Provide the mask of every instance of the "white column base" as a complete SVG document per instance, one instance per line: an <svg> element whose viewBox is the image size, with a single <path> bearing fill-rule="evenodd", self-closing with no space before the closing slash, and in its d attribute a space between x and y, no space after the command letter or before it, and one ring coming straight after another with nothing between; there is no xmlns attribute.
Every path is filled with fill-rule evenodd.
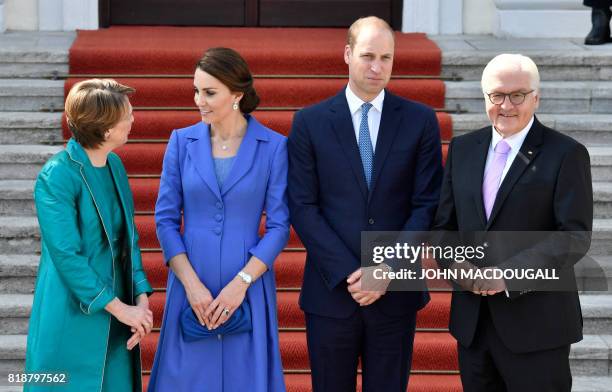
<svg viewBox="0 0 612 392"><path fill-rule="evenodd" d="M77 29L98 29L98 0L38 0L39 20L39 30L44 31L73 31Z"/></svg>
<svg viewBox="0 0 612 392"><path fill-rule="evenodd" d="M443 34L462 34L463 26L463 6L462 1L454 0L404 0L403 5L403 11L402 32L421 32L434 35Z"/></svg>
<svg viewBox="0 0 612 392"><path fill-rule="evenodd" d="M5 18L4 4L4 0L0 0L0 33L3 33L6 29L4 18Z"/></svg>
<svg viewBox="0 0 612 392"><path fill-rule="evenodd" d="M591 28L590 13L590 8L583 6L581 1L575 0L494 0L496 8L496 14L494 19L493 32L496 36L507 37L539 37L543 38L564 37L585 37Z"/></svg>
<svg viewBox="0 0 612 392"><path fill-rule="evenodd" d="M543 38L566 37L585 37L591 29L590 10L585 10L497 10L496 20L494 26L494 35L501 37L539 37Z"/></svg>

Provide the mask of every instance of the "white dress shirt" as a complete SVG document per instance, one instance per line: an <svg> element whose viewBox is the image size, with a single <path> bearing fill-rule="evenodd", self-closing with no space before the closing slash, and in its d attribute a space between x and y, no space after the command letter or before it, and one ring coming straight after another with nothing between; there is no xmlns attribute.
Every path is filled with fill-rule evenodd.
<svg viewBox="0 0 612 392"><path fill-rule="evenodd" d="M385 93L384 88L370 103L373 105L368 112L368 124L373 151L376 152L376 145L380 124ZM347 85L345 92L353 123L357 144L359 140L359 133L361 121L361 113L362 111L361 106L366 102L353 93L349 85Z"/></svg>
<svg viewBox="0 0 612 392"><path fill-rule="evenodd" d="M493 125L491 126L492 136L490 146L489 146L487 158L485 166L485 174L492 161L495 147L503 138L510 147L510 149L508 157L500 179L500 187L513 162L521 148L524 141L534 121L533 115L526 127L519 132L508 137L504 138L499 134ZM509 293L507 289L504 289L505 294L509 299Z"/></svg>
<svg viewBox="0 0 612 392"><path fill-rule="evenodd" d="M528 124L521 131L506 138L504 138L496 131L494 126L491 127L492 135L491 142L488 151L484 174L486 173L493 159L494 151L495 147L500 140L504 139L510 148L509 154L500 180L500 186L504 179L518 153L534 121L533 115Z"/></svg>

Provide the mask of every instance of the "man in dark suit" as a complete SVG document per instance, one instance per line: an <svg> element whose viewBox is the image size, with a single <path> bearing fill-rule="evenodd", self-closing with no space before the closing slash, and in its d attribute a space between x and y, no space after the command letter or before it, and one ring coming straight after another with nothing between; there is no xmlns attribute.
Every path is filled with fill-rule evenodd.
<svg viewBox="0 0 612 392"><path fill-rule="evenodd" d="M405 392L410 369L416 314L429 300L428 292L386 292L386 284L374 290L362 286L362 272L360 258L360 237L362 231L387 230L429 231L437 203L442 174L439 128L434 111L424 105L398 97L384 90L391 76L394 51L394 34L388 24L379 18L370 17L357 20L350 28L344 57L349 69L349 85L333 97L296 113L288 142L289 160L288 190L291 222L308 251L299 305L306 314L307 338L314 391L342 392L355 390L358 362L361 356L363 391Z"/></svg>
<svg viewBox="0 0 612 392"><path fill-rule="evenodd" d="M487 244L491 253L502 248L490 269L504 270L513 268L542 267L557 268L565 279L564 285L553 291L539 291L536 286L527 290L517 289L526 282L476 279L462 282L465 290L452 293L450 332L458 341L459 364L464 391L539 391L570 391L572 382L568 358L571 344L582 340L582 319L573 266L588 250L593 216L593 202L589 155L585 147L571 138L542 125L534 115L539 103L539 75L536 65L527 57L519 55L498 55L486 67L481 78L487 114L493 125L453 139L449 148L439 206L433 227L438 230L488 233L499 242ZM531 236L540 238L532 241L532 245L521 248L516 244L528 242ZM511 230L518 234L499 235ZM471 268L482 267L475 263Z"/></svg>

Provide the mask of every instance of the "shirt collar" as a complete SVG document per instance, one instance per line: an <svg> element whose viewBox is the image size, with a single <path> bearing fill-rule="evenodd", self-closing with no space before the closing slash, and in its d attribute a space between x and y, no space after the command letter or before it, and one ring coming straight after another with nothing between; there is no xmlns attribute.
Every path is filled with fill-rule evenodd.
<svg viewBox="0 0 612 392"><path fill-rule="evenodd" d="M361 108L361 107L365 102L354 93L351 89L349 85L347 85L345 92L346 97L349 107L352 116ZM372 104L374 109L375 109L380 113L382 113L382 108L385 95L385 90L383 89L370 103Z"/></svg>
<svg viewBox="0 0 612 392"><path fill-rule="evenodd" d="M532 116L526 127L519 132L512 135L506 138L504 138L496 131L494 126L492 126L492 133L491 148L494 149L498 142L504 139L513 151L519 150L523 143L523 142L532 126L534 120L534 116Z"/></svg>

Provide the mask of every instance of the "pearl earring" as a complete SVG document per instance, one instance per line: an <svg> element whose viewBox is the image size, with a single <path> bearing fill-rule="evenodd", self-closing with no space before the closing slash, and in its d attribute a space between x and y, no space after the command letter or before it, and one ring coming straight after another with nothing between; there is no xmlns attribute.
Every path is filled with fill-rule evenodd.
<svg viewBox="0 0 612 392"><path fill-rule="evenodd" d="M233 106L233 110L238 110L238 102L234 102Z"/></svg>

